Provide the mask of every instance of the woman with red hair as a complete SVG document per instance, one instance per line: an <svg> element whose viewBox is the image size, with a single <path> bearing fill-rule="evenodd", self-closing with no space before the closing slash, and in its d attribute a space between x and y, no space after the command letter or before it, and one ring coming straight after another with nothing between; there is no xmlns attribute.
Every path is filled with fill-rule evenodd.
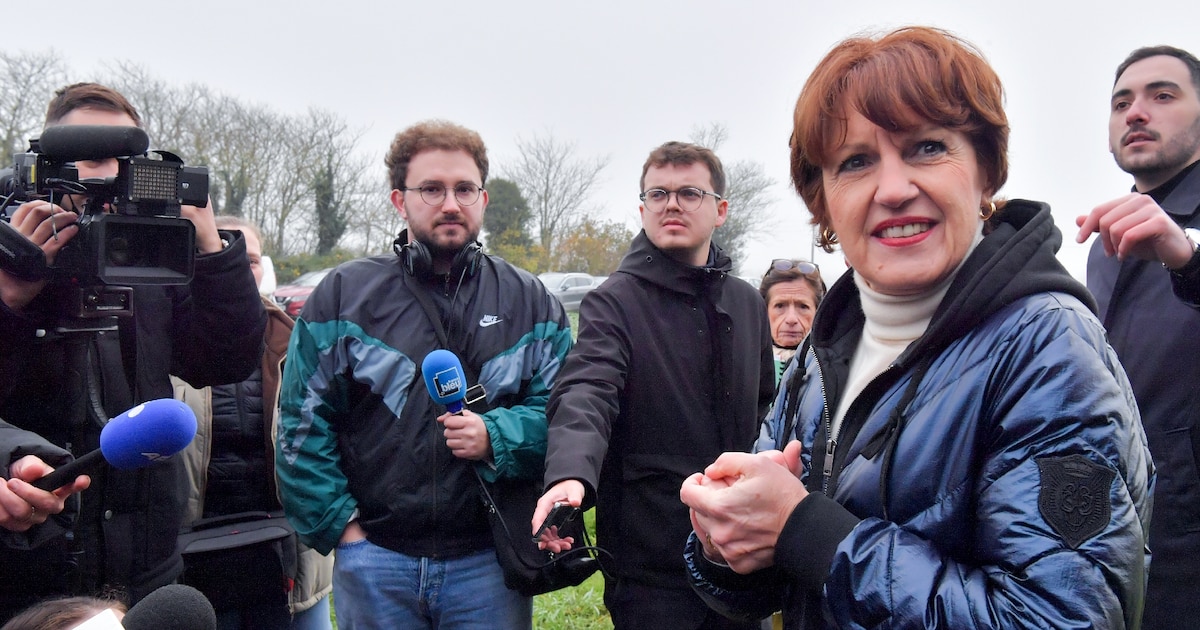
<svg viewBox="0 0 1200 630"><path fill-rule="evenodd" d="M995 199L1006 178L1008 129L999 78L976 49L945 31L916 27L840 42L819 65L796 102L791 148L792 177L828 252L838 244L851 267L825 296L809 335L811 349L791 364L753 454L727 453L683 485L680 498L691 507L694 531L685 553L693 584L711 606L729 616L755 619L782 608L786 628L944 627L1137 628L1142 606L1152 464L1129 383L1095 315L1095 301L1054 257L1062 238L1045 203Z"/></svg>

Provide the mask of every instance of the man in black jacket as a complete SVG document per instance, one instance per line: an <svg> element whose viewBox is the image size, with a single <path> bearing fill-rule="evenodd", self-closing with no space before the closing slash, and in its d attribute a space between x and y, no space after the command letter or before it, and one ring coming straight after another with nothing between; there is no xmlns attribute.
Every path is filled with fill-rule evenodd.
<svg viewBox="0 0 1200 630"><path fill-rule="evenodd" d="M1200 402L1200 309L1200 252L1200 167L1200 63L1195 56L1171 46L1135 49L1118 68L1110 102L1109 146L1119 166L1135 178L1132 193L1100 205L1079 219L1079 243L1098 231L1088 261L1087 285L1097 299L1102 320L1132 384L1157 470L1149 545L1152 553L1143 628L1200 628L1200 618L1188 612L1200 596Z"/></svg>
<svg viewBox="0 0 1200 630"><path fill-rule="evenodd" d="M135 284L127 293L129 316L105 317L110 311L96 309L89 318L78 316L87 308L67 308L62 296L74 294L74 285L58 278L30 280L0 268L0 418L78 456L98 447L100 430L108 419L139 403L173 396L169 373L200 386L244 380L259 362L266 319L251 272L241 232L218 232L210 207L181 206L180 215L194 225L196 249L192 279L184 285ZM134 472L100 468L92 472L91 487L80 495L79 519L74 524L55 518L28 529L21 540L6 538L0 546L0 621L28 604L48 596L91 593L108 588L123 590L132 604L156 588L174 581L183 565L174 545L184 509L183 469L177 457ZM12 213L10 234L19 234L40 248L51 266L80 233L79 218L112 210L109 206L85 208L83 197L69 195L23 203ZM140 126L140 115L120 93L95 83L80 83L59 90L47 109L46 128L62 125ZM118 175L117 159L76 160L79 180L101 181ZM67 491L83 487L79 478ZM96 195L86 203L102 203Z"/></svg>
<svg viewBox="0 0 1200 630"><path fill-rule="evenodd" d="M762 297L747 283L731 276L732 262L712 240L713 231L726 220L725 175L719 159L707 148L670 141L652 152L643 168L640 212L643 226L616 273L582 300L578 343L568 357L550 399L545 486L532 522L535 531L556 501L597 509L597 544L611 552L615 561L606 564L605 602L616 628L755 628L757 624L737 624L709 610L688 585L681 552L691 529L687 509L678 498L685 477L702 469L724 450L747 451L775 390L770 330ZM547 536L542 541L555 552L569 546L566 541Z"/></svg>

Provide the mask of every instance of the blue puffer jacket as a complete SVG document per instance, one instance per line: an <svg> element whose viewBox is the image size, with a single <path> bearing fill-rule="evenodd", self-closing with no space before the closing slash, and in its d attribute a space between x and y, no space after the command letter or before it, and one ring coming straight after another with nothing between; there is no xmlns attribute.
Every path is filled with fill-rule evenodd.
<svg viewBox="0 0 1200 630"><path fill-rule="evenodd" d="M959 272L925 332L850 405L827 467L828 409L837 408L865 320L850 271L831 289L814 322L811 351L784 376L785 387L764 425L758 449L780 448L793 437L802 440L806 487L813 493L792 512L775 549L775 567L744 577L704 560L693 535L686 550L692 581L711 606L733 617L755 618L782 608L787 628L1108 628L1137 627L1142 607L1152 465L1130 386L1093 312L1091 297L1053 258L1061 238L1045 205L1014 200Z"/></svg>

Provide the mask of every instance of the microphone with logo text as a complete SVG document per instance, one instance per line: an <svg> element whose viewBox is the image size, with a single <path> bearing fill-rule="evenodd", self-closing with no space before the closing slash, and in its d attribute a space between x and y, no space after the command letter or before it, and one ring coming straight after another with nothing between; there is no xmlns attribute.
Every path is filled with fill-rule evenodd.
<svg viewBox="0 0 1200 630"><path fill-rule="evenodd" d="M218 626L213 606L201 592L193 587L180 584L168 584L153 591L130 608L122 620L122 626L127 630L215 630Z"/></svg>
<svg viewBox="0 0 1200 630"><path fill-rule="evenodd" d="M118 470L131 470L147 466L183 450L194 438L197 428L196 415L187 405L177 400L163 398L142 403L110 420L101 431L99 448L55 470L32 483L36 488L51 491L73 481L78 476L105 462Z"/></svg>
<svg viewBox="0 0 1200 630"><path fill-rule="evenodd" d="M149 141L146 132L139 127L102 125L60 125L46 128L38 140L38 150L47 157L66 161L81 160L92 160L139 155L147 152Z"/></svg>
<svg viewBox="0 0 1200 630"><path fill-rule="evenodd" d="M465 375L459 358L452 352L442 349L438 349L429 353L422 362L422 373L427 388L432 399L437 403L445 406L450 413L460 413L464 407L463 403L466 393Z"/></svg>

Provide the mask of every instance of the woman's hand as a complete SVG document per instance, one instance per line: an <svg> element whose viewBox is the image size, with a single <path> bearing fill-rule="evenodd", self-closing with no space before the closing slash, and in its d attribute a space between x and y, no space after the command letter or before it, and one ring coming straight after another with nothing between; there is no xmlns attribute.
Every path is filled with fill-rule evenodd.
<svg viewBox="0 0 1200 630"><path fill-rule="evenodd" d="M702 473L694 474L685 481L680 492L681 500L691 508L693 527L702 541L706 555L710 560L723 561L738 573L750 573L773 565L775 548L779 535L793 510L808 493L799 479L801 468L799 462L800 442L791 442L783 452L770 451L757 454L724 453Z"/></svg>

